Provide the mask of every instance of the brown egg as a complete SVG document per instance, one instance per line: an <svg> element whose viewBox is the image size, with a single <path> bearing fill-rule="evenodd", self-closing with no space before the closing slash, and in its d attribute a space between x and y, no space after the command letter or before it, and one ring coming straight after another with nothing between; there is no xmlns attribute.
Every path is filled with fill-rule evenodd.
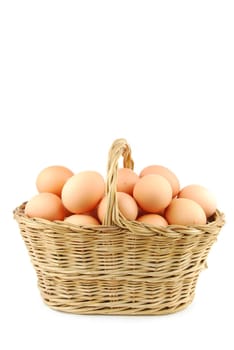
<svg viewBox="0 0 234 350"><path fill-rule="evenodd" d="M49 166L41 171L38 176L36 180L36 186L38 190L40 193L44 192L48 192L56 194L56 195L61 196L61 192L63 187L65 183L73 174L73 172L67 168L63 166Z"/></svg>
<svg viewBox="0 0 234 350"><path fill-rule="evenodd" d="M122 214L127 220L134 220L137 218L138 212L138 208L137 204L133 198L128 194L123 192L117 192L117 198L119 210ZM107 197L104 197L100 203L98 207L97 212L99 220L103 223L106 212L107 204Z"/></svg>
<svg viewBox="0 0 234 350"><path fill-rule="evenodd" d="M65 207L71 212L77 214L82 214L89 211L93 210L97 205L99 201L103 198L105 189L105 185L103 177L99 173L95 171L84 171L72 176L65 184L62 190L62 200Z"/></svg>
<svg viewBox="0 0 234 350"><path fill-rule="evenodd" d="M68 217L63 221L66 222L77 225L100 225L100 222L96 219L93 217L89 215L77 214L75 214Z"/></svg>
<svg viewBox="0 0 234 350"><path fill-rule="evenodd" d="M41 218L46 219L51 221L58 220L64 220L65 214L65 209L60 198L56 195L51 193L42 193L38 194L28 201L25 207L25 214L30 217Z"/></svg>
<svg viewBox="0 0 234 350"><path fill-rule="evenodd" d="M134 188L133 195L139 206L144 210L150 213L156 213L160 212L164 209L170 204L172 197L172 189L170 184L165 178L160 175L154 174L146 175L139 179Z"/></svg>
<svg viewBox="0 0 234 350"><path fill-rule="evenodd" d="M118 170L117 187L117 191L119 192L123 192L127 193L131 195L133 194L133 189L136 183L139 179L139 176L132 170L128 168L121 168L119 169Z"/></svg>
<svg viewBox="0 0 234 350"><path fill-rule="evenodd" d="M170 184L172 188L172 196L175 197L178 193L180 189L180 186L179 181L175 174L170 170L167 168L163 166L157 165L152 165L143 169L140 174L140 177L142 177L149 174L157 174L162 176L166 178Z"/></svg>
<svg viewBox="0 0 234 350"><path fill-rule="evenodd" d="M206 188L202 186L198 185L190 185L185 187L179 192L178 197L181 198L186 198L194 200L196 202L202 207L206 214L207 218L214 214L216 210L216 200L213 194Z"/></svg>
<svg viewBox="0 0 234 350"><path fill-rule="evenodd" d="M165 218L160 215L156 214L146 214L137 218L137 221L157 226L168 226L168 223Z"/></svg>
<svg viewBox="0 0 234 350"><path fill-rule="evenodd" d="M188 225L202 225L206 224L206 216L204 211L200 205L194 201L190 199L181 198L177 199L178 198L174 199L173 199L171 203L168 207L165 212L165 217L169 224Z"/></svg>

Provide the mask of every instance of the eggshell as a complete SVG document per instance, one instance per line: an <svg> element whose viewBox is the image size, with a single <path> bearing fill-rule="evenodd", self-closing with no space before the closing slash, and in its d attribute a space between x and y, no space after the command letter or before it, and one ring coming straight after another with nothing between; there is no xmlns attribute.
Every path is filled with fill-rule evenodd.
<svg viewBox="0 0 234 350"><path fill-rule="evenodd" d="M51 221L58 220L63 220L65 216L66 211L63 205L61 200L57 195L50 193L40 193L35 196L28 201L25 207L25 214L30 217L41 218L46 219Z"/></svg>
<svg viewBox="0 0 234 350"><path fill-rule="evenodd" d="M137 218L138 212L138 207L136 202L129 194L122 192L118 192L116 193L117 197L118 205L119 210L124 217L128 220L134 220ZM106 212L107 206L107 197L105 196L101 201L98 207L97 212L99 220L103 223Z"/></svg>
<svg viewBox="0 0 234 350"><path fill-rule="evenodd" d="M198 203L203 209L205 212L207 217L209 217L215 213L217 204L216 205L216 200L213 194L206 188L202 186L193 184L194 185L189 185L185 187L179 192L178 197L181 198L186 198L191 199Z"/></svg>
<svg viewBox="0 0 234 350"><path fill-rule="evenodd" d="M119 170L118 168L117 187L117 191L119 192L123 192L127 193L131 195L133 194L133 189L136 183L139 179L139 176L132 170L128 168L120 168Z"/></svg>
<svg viewBox="0 0 234 350"><path fill-rule="evenodd" d="M96 219L93 217L89 215L77 214L75 214L68 217L63 221L66 222L77 225L100 225L100 222Z"/></svg>
<svg viewBox="0 0 234 350"><path fill-rule="evenodd" d="M180 189L180 184L178 179L176 175L169 169L163 166L157 165L152 165L143 169L140 174L140 177L142 177L149 174L157 174L162 176L166 178L170 184L172 188L172 196L175 197L178 193Z"/></svg>
<svg viewBox="0 0 234 350"><path fill-rule="evenodd" d="M71 212L77 214L81 214L93 210L97 205L99 201L103 198L105 189L105 185L103 177L99 173L95 171L84 171L72 176L65 184L62 190L62 200L65 207Z"/></svg>
<svg viewBox="0 0 234 350"><path fill-rule="evenodd" d="M150 174L142 177L136 184L133 191L133 196L137 202L140 207L144 210L150 213L156 213L160 212L164 209L170 204L172 197L172 189L170 184L165 178L160 175L154 174Z"/></svg>
<svg viewBox="0 0 234 350"><path fill-rule="evenodd" d="M175 198L177 199L173 199L171 203L168 207L165 212L165 217L169 224L188 225L202 225L206 224L206 216L204 211L200 205L194 201L190 199L180 198Z"/></svg>
<svg viewBox="0 0 234 350"><path fill-rule="evenodd" d="M43 192L48 192L53 193L59 196L61 196L61 192L63 187L65 183L73 174L73 172L67 168L63 166L49 166L41 171L37 177L36 182L36 186L38 190L38 192L42 193Z"/></svg>
<svg viewBox="0 0 234 350"><path fill-rule="evenodd" d="M168 226L168 223L165 218L160 215L156 214L146 214L137 218L137 221L157 226Z"/></svg>

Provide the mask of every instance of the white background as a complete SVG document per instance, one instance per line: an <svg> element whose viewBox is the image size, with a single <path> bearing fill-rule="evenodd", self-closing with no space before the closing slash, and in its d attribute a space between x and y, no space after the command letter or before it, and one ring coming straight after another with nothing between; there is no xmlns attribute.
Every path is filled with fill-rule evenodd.
<svg viewBox="0 0 234 350"><path fill-rule="evenodd" d="M128 1L50 1L20 1L2 0L0 4L0 144L1 153L0 192L1 237L0 248L1 283L0 289L1 299L0 319L1 324L0 349L157 349L195 349L218 348L233 349L233 243L233 194L233 128L231 124L234 113L234 13L232 1ZM150 317L77 316L53 311L43 304L37 286L36 277L12 213L13 209L36 193L35 178L41 169L48 165L63 164L75 172L88 169L98 170L105 175L108 151L114 139L125 136L132 148L136 173L147 165L156 163L168 166L179 176L182 186L191 183L200 183L214 192L217 198L219 209L225 212L227 222L211 251L208 260L209 268L200 275L194 301L186 310L170 316Z"/></svg>

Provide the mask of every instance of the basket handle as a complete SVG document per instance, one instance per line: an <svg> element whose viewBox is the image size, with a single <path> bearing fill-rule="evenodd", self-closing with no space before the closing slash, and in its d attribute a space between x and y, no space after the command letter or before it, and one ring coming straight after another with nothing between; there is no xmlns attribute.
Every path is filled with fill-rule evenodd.
<svg viewBox="0 0 234 350"><path fill-rule="evenodd" d="M123 226L126 221L123 215L119 212L116 193L117 191L117 183L118 167L119 159L122 155L123 159L123 167L133 169L134 167L134 163L131 157L131 149L126 140L122 138L120 139L116 139L113 143L109 151L107 171L106 193L107 197L107 209L104 220L104 225L114 225Z"/></svg>

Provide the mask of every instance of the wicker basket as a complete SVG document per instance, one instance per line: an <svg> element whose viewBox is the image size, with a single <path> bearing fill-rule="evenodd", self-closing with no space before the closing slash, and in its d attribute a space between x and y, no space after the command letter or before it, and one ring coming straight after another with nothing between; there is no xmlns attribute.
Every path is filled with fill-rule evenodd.
<svg viewBox="0 0 234 350"><path fill-rule="evenodd" d="M24 209L25 203L15 209L14 214L38 277L38 285L43 299L51 308L67 312L81 314L120 314L133 315L139 314L151 315L168 314L183 309L191 303L194 297L197 279L201 270L205 267L208 254L212 245L215 241L224 222L224 216L218 210L208 225L188 227L175 225L165 227L157 227L137 222L126 221L118 210L116 198L116 183L119 158L123 156L124 167L134 168L130 148L125 139L118 139L113 144L109 153L107 181L106 189L108 197L108 209L104 225L88 227L82 227L62 222L53 222L41 219L32 219L24 216Z"/></svg>

